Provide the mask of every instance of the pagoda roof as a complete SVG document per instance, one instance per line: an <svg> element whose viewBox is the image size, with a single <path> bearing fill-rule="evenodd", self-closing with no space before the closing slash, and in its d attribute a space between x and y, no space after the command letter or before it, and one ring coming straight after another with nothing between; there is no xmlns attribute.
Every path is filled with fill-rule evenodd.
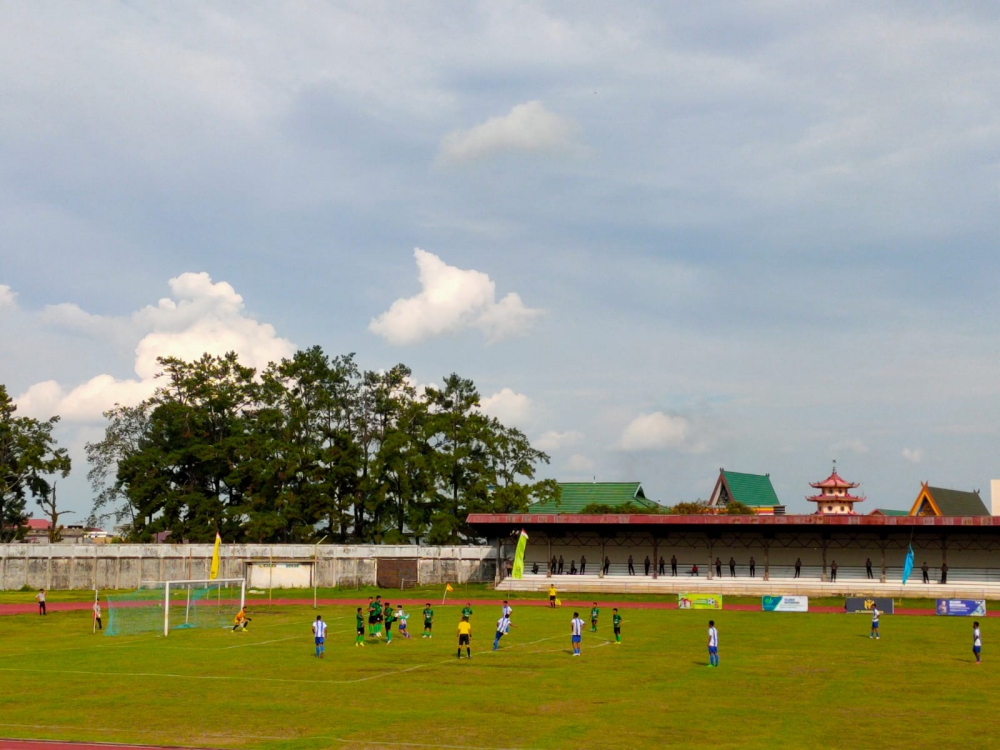
<svg viewBox="0 0 1000 750"><path fill-rule="evenodd" d="M848 482L840 477L835 469L830 476L821 482L809 484L811 487L819 489L832 488L856 488L861 484Z"/></svg>
<svg viewBox="0 0 1000 750"><path fill-rule="evenodd" d="M823 495L807 496L805 499L810 501L821 502L842 501L857 502L862 502L866 500L866 497L862 497L847 494L843 495Z"/></svg>

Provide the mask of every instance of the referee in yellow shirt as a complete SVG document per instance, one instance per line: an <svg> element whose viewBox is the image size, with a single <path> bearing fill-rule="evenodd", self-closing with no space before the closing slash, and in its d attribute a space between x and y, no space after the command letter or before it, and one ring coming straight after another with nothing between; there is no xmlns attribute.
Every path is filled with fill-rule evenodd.
<svg viewBox="0 0 1000 750"><path fill-rule="evenodd" d="M461 649L463 645L466 647L467 657L471 659L471 650L470 646L472 631L471 624L467 617L463 617L458 626L458 644L457 657L461 659Z"/></svg>

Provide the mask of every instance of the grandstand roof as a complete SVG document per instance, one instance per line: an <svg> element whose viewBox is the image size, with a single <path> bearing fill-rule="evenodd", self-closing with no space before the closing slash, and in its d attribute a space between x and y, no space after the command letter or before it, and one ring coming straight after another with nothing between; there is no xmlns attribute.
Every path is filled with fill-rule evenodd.
<svg viewBox="0 0 1000 750"><path fill-rule="evenodd" d="M656 510L659 506L646 498L640 482L571 482L559 484L560 493L558 501L542 501L529 506L528 514L578 514L591 505L601 505L613 508L619 508L628 504L641 508Z"/></svg>

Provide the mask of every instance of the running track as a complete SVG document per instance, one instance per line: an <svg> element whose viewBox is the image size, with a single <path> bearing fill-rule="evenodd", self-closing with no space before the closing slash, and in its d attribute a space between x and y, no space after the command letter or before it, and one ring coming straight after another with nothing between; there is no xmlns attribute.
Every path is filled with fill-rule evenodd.
<svg viewBox="0 0 1000 750"><path fill-rule="evenodd" d="M43 740L29 740L7 739L0 738L0 750L181 750L177 748L161 746L131 745L107 743L70 742Z"/></svg>
<svg viewBox="0 0 1000 750"><path fill-rule="evenodd" d="M677 602L619 602L597 599L603 608L617 607L623 609L677 609ZM91 610L91 602L47 602L47 609L50 613L72 611ZM0 604L0 615L37 614L37 603ZM319 599L318 604L322 606L367 606L366 599ZM448 604L455 605L468 601L474 606L486 607L499 606L502 598L464 600L454 597ZM270 604L281 606L311 606L313 599L297 598L273 599ZM914 608L895 608L895 615L908 615L937 616L933 608L920 609ZM845 613L842 606L810 606L809 613ZM548 607L548 601L540 600L511 599L515 606ZM728 604L723 609L731 611L761 611L761 606L750 604ZM594 600L584 600L562 601L562 608L589 608ZM398 599L391 597L390 602L410 606L422 606L427 599ZM247 599L248 608L261 608L269 604L267 599ZM999 611L988 611L987 617L1000 617ZM176 601L173 606L184 606L184 601ZM8 750L1 743L0 750Z"/></svg>

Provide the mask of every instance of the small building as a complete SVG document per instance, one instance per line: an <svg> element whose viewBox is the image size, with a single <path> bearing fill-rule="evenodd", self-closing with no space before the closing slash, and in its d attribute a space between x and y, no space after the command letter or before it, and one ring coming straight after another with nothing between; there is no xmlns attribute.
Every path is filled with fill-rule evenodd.
<svg viewBox="0 0 1000 750"><path fill-rule="evenodd" d="M910 516L987 516L991 515L981 498L978 490L970 492L929 486L925 481L909 513Z"/></svg>
<svg viewBox="0 0 1000 750"><path fill-rule="evenodd" d="M875 508L867 515L874 516L892 516L897 517L910 515L908 511L882 508Z"/></svg>
<svg viewBox="0 0 1000 750"><path fill-rule="evenodd" d="M857 515L853 504L865 501L866 497L850 495L850 490L859 487L859 483L847 482L838 475L835 464L830 476L821 482L811 483L811 487L820 490L819 494L805 497L808 501L817 503L816 515Z"/></svg>
<svg viewBox="0 0 1000 750"><path fill-rule="evenodd" d="M749 507L757 515L785 515L785 506L781 505L771 482L769 474L760 475L730 471L720 468L719 476L708 503L709 508L721 510L731 502L737 502Z"/></svg>
<svg viewBox="0 0 1000 750"><path fill-rule="evenodd" d="M657 512L662 509L658 504L646 498L640 482L569 482L559 484L559 496L557 500L541 501L530 505L527 512L533 514L579 514L589 507L600 507L600 512L615 512L615 509L638 509L644 512Z"/></svg>

